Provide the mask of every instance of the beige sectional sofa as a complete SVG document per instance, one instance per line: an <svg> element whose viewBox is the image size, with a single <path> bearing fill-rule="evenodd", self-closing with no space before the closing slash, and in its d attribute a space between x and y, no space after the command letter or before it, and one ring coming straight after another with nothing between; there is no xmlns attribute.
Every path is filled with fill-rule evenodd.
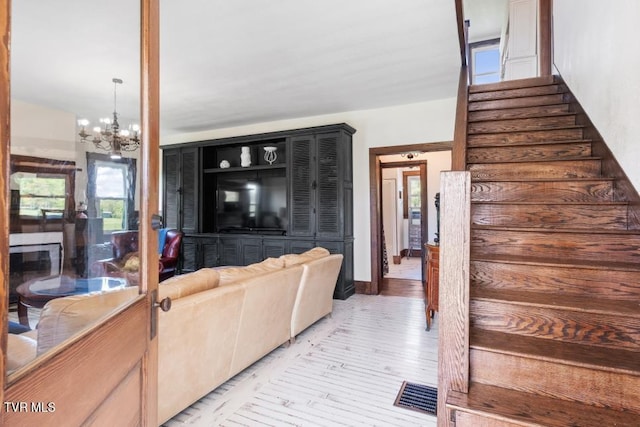
<svg viewBox="0 0 640 427"><path fill-rule="evenodd" d="M342 262L342 254L330 255L324 248L316 248L301 255L285 255L277 259L268 259L252 266L215 269L203 269L167 280L160 287L160 297L171 296L173 304L171 310L159 314L159 372L163 373L158 380L158 420L162 423L179 412L279 346L293 340L297 334L332 311L332 297Z"/></svg>
<svg viewBox="0 0 640 427"><path fill-rule="evenodd" d="M333 293L342 263L342 254L331 255L325 248L316 248L299 255L289 254L245 267L234 267L214 269L206 268L166 280L159 285L159 299L170 297L173 305L168 312L159 312L158 333L158 422L164 422L282 344L293 341L297 335L312 324L333 311ZM8 345L8 371L17 369L40 354L55 346L88 325L96 322L113 310L135 297L138 290L134 287L115 291L62 298L50 301L42 311L37 330L18 335L10 335Z"/></svg>

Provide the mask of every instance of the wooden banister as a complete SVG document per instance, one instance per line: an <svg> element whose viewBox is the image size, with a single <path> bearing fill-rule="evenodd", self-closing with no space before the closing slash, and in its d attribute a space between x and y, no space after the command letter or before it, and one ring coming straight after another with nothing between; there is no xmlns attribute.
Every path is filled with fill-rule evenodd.
<svg viewBox="0 0 640 427"><path fill-rule="evenodd" d="M452 170L457 171L464 171L466 168L466 141L467 127L468 105L468 86L471 80L469 66L469 52L468 33L469 21L464 20L463 0L456 0L456 10L460 48L461 64L457 99L456 118L454 132L454 139L452 151Z"/></svg>
<svg viewBox="0 0 640 427"><path fill-rule="evenodd" d="M467 134L468 108L468 100L467 67L462 65L460 72L457 100L455 127L454 128L454 138L452 150L451 170L456 171L462 171L466 170L466 156Z"/></svg>
<svg viewBox="0 0 640 427"><path fill-rule="evenodd" d="M439 284L439 325L438 384L438 426L447 426L449 418L446 409L446 398L450 390L467 393L469 382L469 279L470 257L470 200L471 180L469 172L452 171L441 173L440 205L441 213L441 230Z"/></svg>

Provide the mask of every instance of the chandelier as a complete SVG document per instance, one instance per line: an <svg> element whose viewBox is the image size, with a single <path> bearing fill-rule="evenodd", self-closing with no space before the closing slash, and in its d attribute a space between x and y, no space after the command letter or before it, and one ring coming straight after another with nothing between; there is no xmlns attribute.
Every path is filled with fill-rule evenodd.
<svg viewBox="0 0 640 427"><path fill-rule="evenodd" d="M123 151L134 151L139 148L141 143L140 136L140 128L137 124L129 125L128 129L120 129L120 125L118 121L118 115L116 107L116 99L117 85L124 82L118 78L113 78L114 88L114 104L113 119L107 118L98 119L102 126L97 126L93 128L93 134L88 133L86 129L89 124L88 119L81 119L77 121L80 128L79 135L82 143L92 142L96 148L109 152L112 159L120 159Z"/></svg>

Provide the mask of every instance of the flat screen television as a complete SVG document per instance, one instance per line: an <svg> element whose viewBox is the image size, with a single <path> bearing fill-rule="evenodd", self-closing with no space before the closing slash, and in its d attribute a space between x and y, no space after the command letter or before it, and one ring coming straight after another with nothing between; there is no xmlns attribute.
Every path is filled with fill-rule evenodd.
<svg viewBox="0 0 640 427"><path fill-rule="evenodd" d="M285 235L287 230L287 197L286 174L285 169L277 169L273 170L241 171L218 174L216 188L216 231L222 233L253 233Z"/></svg>

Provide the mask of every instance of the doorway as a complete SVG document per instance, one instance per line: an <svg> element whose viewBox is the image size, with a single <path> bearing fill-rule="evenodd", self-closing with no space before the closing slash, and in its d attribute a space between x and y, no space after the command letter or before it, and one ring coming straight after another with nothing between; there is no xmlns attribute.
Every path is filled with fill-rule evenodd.
<svg viewBox="0 0 640 427"><path fill-rule="evenodd" d="M423 245L435 237L435 205L431 202L439 188L439 174L441 170L450 170L451 160L451 142L434 143L372 148L369 149L371 217L371 285L367 290L369 294L395 295L424 298L424 254ZM407 276L393 272L395 266L407 267L412 264L416 267L402 268L408 271ZM417 188L412 197L406 191L412 184ZM393 194L393 199L397 201L389 207L385 199L390 200L389 194ZM402 172L396 174L387 171L395 168Z"/></svg>
<svg viewBox="0 0 640 427"><path fill-rule="evenodd" d="M382 186L382 222L381 226L382 264L382 277L380 294L387 295L415 297L419 298L423 296L422 285L424 276L422 243L427 235L428 224L427 205L427 161L423 152L412 152L407 154L402 153L398 162L397 155L380 156L383 181Z"/></svg>

